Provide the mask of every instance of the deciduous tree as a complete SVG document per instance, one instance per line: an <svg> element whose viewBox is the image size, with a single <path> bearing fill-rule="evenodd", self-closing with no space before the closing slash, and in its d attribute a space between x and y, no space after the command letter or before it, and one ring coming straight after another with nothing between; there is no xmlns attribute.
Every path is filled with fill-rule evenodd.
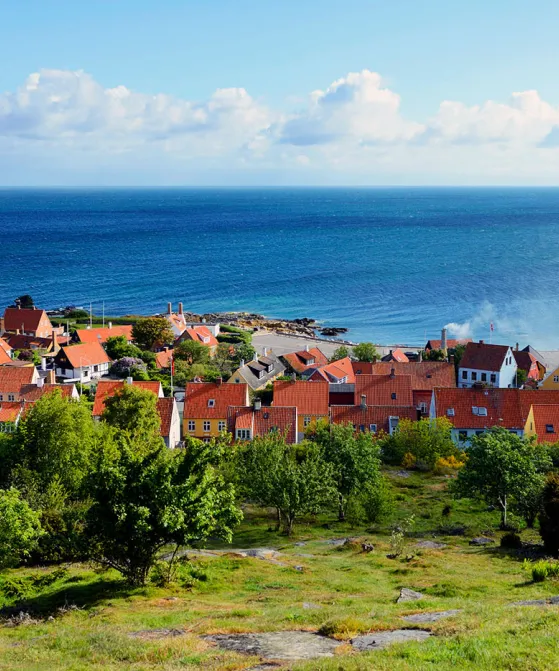
<svg viewBox="0 0 559 671"><path fill-rule="evenodd" d="M349 349L346 346L342 345L335 350L330 358L330 362L333 362L349 357L350 353Z"/></svg>
<svg viewBox="0 0 559 671"><path fill-rule="evenodd" d="M0 568L15 566L23 559L29 556L36 546L42 532L39 516L22 497L19 491L13 487L7 490L0 490Z"/></svg>
<svg viewBox="0 0 559 671"><path fill-rule="evenodd" d="M140 319L133 325L132 336L135 343L141 350L154 350L173 343L174 335L168 321L163 317L148 317Z"/></svg>
<svg viewBox="0 0 559 671"><path fill-rule="evenodd" d="M366 362L374 362L378 360L379 356L376 348L374 344L369 342L363 342L353 347L352 351L352 355L357 361Z"/></svg>

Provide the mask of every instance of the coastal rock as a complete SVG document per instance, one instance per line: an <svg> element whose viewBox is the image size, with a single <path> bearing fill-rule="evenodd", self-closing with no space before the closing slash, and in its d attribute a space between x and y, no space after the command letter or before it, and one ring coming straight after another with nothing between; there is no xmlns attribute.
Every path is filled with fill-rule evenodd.
<svg viewBox="0 0 559 671"><path fill-rule="evenodd" d="M495 543L494 539L489 538L485 537L477 537L470 540L469 545L476 546L484 546L488 545L493 544Z"/></svg>
<svg viewBox="0 0 559 671"><path fill-rule="evenodd" d="M461 610L448 610L444 611L434 612L419 613L406 616L403 616L403 619L409 622L416 623L433 623L439 620L444 618L451 617L461 612Z"/></svg>
<svg viewBox="0 0 559 671"><path fill-rule="evenodd" d="M367 651L385 648L395 643L414 641L424 641L432 634L428 631L413 629L405 630L383 631L377 632L357 637L351 641L352 646L359 651Z"/></svg>
<svg viewBox="0 0 559 671"><path fill-rule="evenodd" d="M444 543L441 543L429 540L425 540L417 542L416 547L427 549L442 549L448 546Z"/></svg>
<svg viewBox="0 0 559 671"><path fill-rule="evenodd" d="M400 603L418 600L424 598L424 596L422 593L412 590L408 588L401 588L399 596L396 603Z"/></svg>
<svg viewBox="0 0 559 671"><path fill-rule="evenodd" d="M280 631L274 632L231 634L219 634L204 636L205 640L213 642L222 649L258 656L267 659L288 660L292 661L328 657L332 657L335 649L341 643L314 633L302 631Z"/></svg>

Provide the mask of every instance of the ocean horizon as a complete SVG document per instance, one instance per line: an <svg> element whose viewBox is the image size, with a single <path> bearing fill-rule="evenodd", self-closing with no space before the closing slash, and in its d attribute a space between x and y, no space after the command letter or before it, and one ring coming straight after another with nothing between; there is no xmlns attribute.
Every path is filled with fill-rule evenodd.
<svg viewBox="0 0 559 671"><path fill-rule="evenodd" d="M310 317L325 325L348 328L347 339L420 345L429 337L439 337L442 326L449 325L449 334L489 340L491 323L493 342L529 344L546 350L559 347L555 315L559 306L559 188L553 187L113 187L0 188L0 223L5 243L0 251L0 309L23 293L30 293L38 306L49 309L69 304L89 306L99 315L104 301L106 315L163 313L169 301L192 312L247 311L280 318Z"/></svg>

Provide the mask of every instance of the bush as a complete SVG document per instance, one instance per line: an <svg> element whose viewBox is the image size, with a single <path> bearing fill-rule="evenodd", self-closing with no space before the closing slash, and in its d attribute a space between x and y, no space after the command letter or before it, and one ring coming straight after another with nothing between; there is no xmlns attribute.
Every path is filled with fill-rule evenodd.
<svg viewBox="0 0 559 671"><path fill-rule="evenodd" d="M534 563L526 561L524 563L524 569L531 574L533 582L542 582L549 578L554 578L559 577L559 563L546 561L547 560L541 560Z"/></svg>
<svg viewBox="0 0 559 671"><path fill-rule="evenodd" d="M146 365L140 358L130 357L123 357L112 364L110 371L110 373L115 376L121 378L130 376L135 380L145 380L149 379Z"/></svg>
<svg viewBox="0 0 559 671"><path fill-rule="evenodd" d="M440 457L435 463L434 469L434 473L439 475L455 473L457 471L465 465L465 461L460 460L455 455L451 455L447 457Z"/></svg>
<svg viewBox="0 0 559 671"><path fill-rule="evenodd" d="M548 476L544 488L542 498L542 511L540 514L540 532L544 545L546 551L556 556L559 555L559 474L553 473Z"/></svg>
<svg viewBox="0 0 559 671"><path fill-rule="evenodd" d="M402 460L402 466L407 469L411 469L415 467L416 463L416 458L412 453L408 452L406 452Z"/></svg>
<svg viewBox="0 0 559 671"><path fill-rule="evenodd" d="M350 638L355 634L368 631L371 625L351 616L347 617L328 621L321 626L318 631L318 634L332 638L339 639L346 639Z"/></svg>
<svg viewBox="0 0 559 671"><path fill-rule="evenodd" d="M510 532L502 536L500 543L501 548L508 549L521 549L523 544L521 539L519 535L513 532Z"/></svg>

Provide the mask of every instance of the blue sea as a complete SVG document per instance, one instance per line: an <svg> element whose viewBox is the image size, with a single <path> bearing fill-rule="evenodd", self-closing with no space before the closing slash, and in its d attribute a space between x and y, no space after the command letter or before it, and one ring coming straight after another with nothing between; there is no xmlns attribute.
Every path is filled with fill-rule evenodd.
<svg viewBox="0 0 559 671"><path fill-rule="evenodd" d="M165 311L167 301L183 301L186 310L200 312L234 310L259 312L273 317L312 317L327 325L348 327L351 340L369 339L382 343L420 344L428 337L439 337L441 327L449 323L451 333L489 339L489 323L494 323L493 342L528 343L543 349L559 347L559 188L391 188L127 189L96 189L0 190L0 309L22 293L30 293L38 306L49 308L71 304L89 306L100 315L104 301L106 314L148 314Z"/></svg>

